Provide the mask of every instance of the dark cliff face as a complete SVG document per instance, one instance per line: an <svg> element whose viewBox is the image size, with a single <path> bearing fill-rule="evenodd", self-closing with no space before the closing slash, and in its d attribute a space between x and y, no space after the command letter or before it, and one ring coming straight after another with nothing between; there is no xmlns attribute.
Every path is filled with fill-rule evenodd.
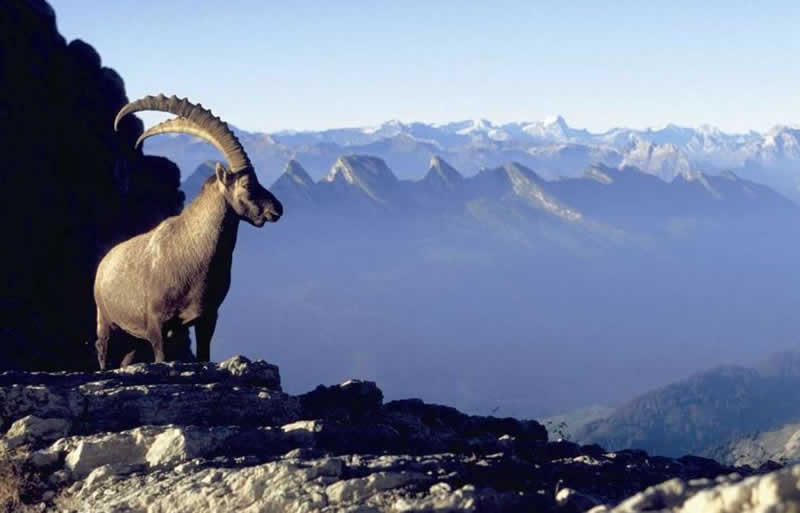
<svg viewBox="0 0 800 513"><path fill-rule="evenodd" d="M99 54L88 44L77 39L69 43L57 32L54 11L43 0L19 0L0 4L0 187L4 196L0 203L3 243L0 270L0 368L56 369L92 366L95 316L92 294L94 272L100 259L115 243L154 227L163 218L180 212L184 196L179 190L179 170L171 161L160 157L143 156L133 145L143 126L139 120L131 116L123 121L118 134L113 131L113 119L119 108L127 102L123 81L114 70L102 66Z"/></svg>

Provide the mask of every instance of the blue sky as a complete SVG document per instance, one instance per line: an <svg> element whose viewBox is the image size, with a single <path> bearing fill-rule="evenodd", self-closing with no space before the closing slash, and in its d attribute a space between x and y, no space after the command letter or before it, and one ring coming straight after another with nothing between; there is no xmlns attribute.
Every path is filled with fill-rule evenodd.
<svg viewBox="0 0 800 513"><path fill-rule="evenodd" d="M800 2L680 2L578 2L490 1L395 1L391 2L230 0L213 2L194 0L50 0L57 13L59 30L69 39L80 38L94 45L108 65L123 75L130 98L152 93L178 94L205 104L231 123L248 130L313 129L377 124L386 120L441 122L484 117L496 122L534 120L561 113L571 126L599 131L615 126L646 127L674 123L692 126L708 123L729 131L765 130L778 123L800 124Z"/></svg>

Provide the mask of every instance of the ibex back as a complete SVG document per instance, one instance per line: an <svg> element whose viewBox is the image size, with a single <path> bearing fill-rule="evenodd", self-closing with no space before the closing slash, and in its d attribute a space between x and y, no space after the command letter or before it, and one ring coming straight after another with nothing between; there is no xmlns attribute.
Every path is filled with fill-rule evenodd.
<svg viewBox="0 0 800 513"><path fill-rule="evenodd" d="M114 246L100 263L95 278L94 294L97 307L97 355L100 368L106 369L109 338L112 330L117 328L151 342L156 362L164 361L164 341L169 331L194 326L198 360L210 360L210 343L217 321L217 311L229 290L232 260L240 219L259 227L278 220L282 214L282 205L269 191L259 184L252 165L239 141L227 125L201 106L176 97L145 97L122 107L115 120L115 130L123 116L137 111L152 110L168 112L179 116L148 129L136 141L137 146L146 138L160 133L179 132L200 137L213 145L223 154L230 167L217 163L214 175L207 180L198 196L177 216L168 218L152 230Z"/></svg>

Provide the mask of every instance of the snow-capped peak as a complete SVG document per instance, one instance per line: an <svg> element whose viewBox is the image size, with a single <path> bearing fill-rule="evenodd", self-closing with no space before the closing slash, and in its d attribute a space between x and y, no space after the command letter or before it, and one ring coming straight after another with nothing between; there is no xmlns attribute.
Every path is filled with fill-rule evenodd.
<svg viewBox="0 0 800 513"><path fill-rule="evenodd" d="M361 133L368 135L378 135L384 137L389 137L401 134L406 131L407 128L405 124L398 120L394 119L387 121L378 126L361 128Z"/></svg>
<svg viewBox="0 0 800 513"><path fill-rule="evenodd" d="M543 120L525 124L521 129L527 135L555 142L568 142L570 139L570 128L563 117L559 115L549 116Z"/></svg>
<svg viewBox="0 0 800 513"><path fill-rule="evenodd" d="M486 133L490 130L494 128L491 122L482 118L470 120L468 125L461 129L457 131L458 134L463 135L468 135L477 132L482 133Z"/></svg>
<svg viewBox="0 0 800 513"><path fill-rule="evenodd" d="M567 124L564 118L560 115L551 115L544 118L541 123L547 126L557 125L564 128L568 128Z"/></svg>

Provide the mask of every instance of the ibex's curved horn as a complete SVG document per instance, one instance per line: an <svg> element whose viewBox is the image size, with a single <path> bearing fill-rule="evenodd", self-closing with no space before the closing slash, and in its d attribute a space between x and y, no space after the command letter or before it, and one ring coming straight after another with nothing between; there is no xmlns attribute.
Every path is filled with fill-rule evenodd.
<svg viewBox="0 0 800 513"><path fill-rule="evenodd" d="M155 135L166 133L184 133L198 137L205 140L217 148L224 155L225 151L218 141L211 137L209 133L190 120L180 117L164 121L150 128L141 134L134 145L137 147L146 139Z"/></svg>
<svg viewBox="0 0 800 513"><path fill-rule="evenodd" d="M158 96L147 96L126 105L120 110L115 119L114 126L116 131L119 122L125 115L135 112L150 110L169 112L192 123L193 125L186 124L181 131L201 137L210 142L222 152L229 164L232 172L237 172L253 167L244 149L238 139L225 122L213 115L211 111L204 108L199 104L193 104L186 99L180 99L173 95L168 98L162 94Z"/></svg>

